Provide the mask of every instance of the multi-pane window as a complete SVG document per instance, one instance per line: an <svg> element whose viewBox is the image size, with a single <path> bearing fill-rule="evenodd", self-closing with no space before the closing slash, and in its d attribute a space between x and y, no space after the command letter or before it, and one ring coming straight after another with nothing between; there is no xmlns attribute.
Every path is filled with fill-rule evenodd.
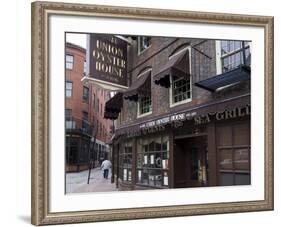
<svg viewBox="0 0 281 227"><path fill-rule="evenodd" d="M220 185L249 185L250 183L250 129L249 124L241 122L231 125L218 125L217 129L218 137L218 143L219 165L220 181Z"/></svg>
<svg viewBox="0 0 281 227"><path fill-rule="evenodd" d="M226 41L221 41L221 56L222 68L222 72L226 72L235 68L241 65L241 64L245 64L246 59L247 59L250 54L250 49L249 42L244 42L245 59L243 61L243 42L241 41L236 41L224 40Z"/></svg>
<svg viewBox="0 0 281 227"><path fill-rule="evenodd" d="M72 96L72 92L73 84L71 81L66 81L66 97L71 97Z"/></svg>
<svg viewBox="0 0 281 227"><path fill-rule="evenodd" d="M70 109L65 109L65 122L66 126L65 124L66 129L75 129L76 127L76 122L72 117L72 110Z"/></svg>
<svg viewBox="0 0 281 227"><path fill-rule="evenodd" d="M172 76L172 103L178 103L187 100L191 99L191 85L190 78L180 77L176 76Z"/></svg>
<svg viewBox="0 0 281 227"><path fill-rule="evenodd" d="M96 104L96 96L97 95L93 94L93 107L95 110L96 106L95 107Z"/></svg>
<svg viewBox="0 0 281 227"><path fill-rule="evenodd" d="M88 102L89 100L89 88L84 86L83 87L83 97L82 97L84 102Z"/></svg>
<svg viewBox="0 0 281 227"><path fill-rule="evenodd" d="M84 130L88 130L89 126L88 118L89 116L88 117L88 112L84 111L82 113L82 127Z"/></svg>
<svg viewBox="0 0 281 227"><path fill-rule="evenodd" d="M66 57L66 69L73 69L74 60L74 56L70 55L67 54Z"/></svg>
<svg viewBox="0 0 281 227"><path fill-rule="evenodd" d="M132 143L131 141L127 141L122 146L120 150L119 157L120 174L119 175L122 180L125 181L131 182L132 178Z"/></svg>
<svg viewBox="0 0 281 227"><path fill-rule="evenodd" d="M99 105L100 101L99 103L99 98L97 98L97 101L96 112L99 113L99 107L100 103Z"/></svg>
<svg viewBox="0 0 281 227"><path fill-rule="evenodd" d="M77 138L74 138L66 137L66 162L69 164L76 164L78 161L78 148L79 142Z"/></svg>
<svg viewBox="0 0 281 227"><path fill-rule="evenodd" d="M96 127L96 135L100 134L99 133L99 120L97 118Z"/></svg>
<svg viewBox="0 0 281 227"><path fill-rule="evenodd" d="M142 36L138 38L138 53L140 53L146 49L151 45L151 37L143 36Z"/></svg>
<svg viewBox="0 0 281 227"><path fill-rule="evenodd" d="M70 109L65 109L65 120L67 121L71 120L72 114L72 110Z"/></svg>
<svg viewBox="0 0 281 227"><path fill-rule="evenodd" d="M146 113L150 113L152 110L152 106L151 97L149 96L147 97L140 97L139 102L139 115L146 114Z"/></svg>
<svg viewBox="0 0 281 227"><path fill-rule="evenodd" d="M137 170L136 179L138 184L145 185L162 188L168 187L169 182L168 181L168 169L169 149L168 136L159 137L149 138L143 138L138 140L137 151Z"/></svg>

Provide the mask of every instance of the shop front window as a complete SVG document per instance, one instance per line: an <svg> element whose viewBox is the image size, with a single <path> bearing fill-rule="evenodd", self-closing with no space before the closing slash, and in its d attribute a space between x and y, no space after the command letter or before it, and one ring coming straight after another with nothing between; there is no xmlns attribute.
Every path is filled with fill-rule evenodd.
<svg viewBox="0 0 281 227"><path fill-rule="evenodd" d="M232 125L223 125L217 127L219 163L220 177L220 185L224 186L229 185L250 185L250 139L249 132L250 128L248 123L237 123Z"/></svg>
<svg viewBox="0 0 281 227"><path fill-rule="evenodd" d="M164 137L160 137L144 139L139 139L138 143L137 158L137 183L143 185L162 188L163 187L168 187L168 160L169 156L168 147L168 137L166 136Z"/></svg>
<svg viewBox="0 0 281 227"><path fill-rule="evenodd" d="M74 164L78 163L78 147L79 143L77 138L73 138L67 137L66 140L66 160L67 164Z"/></svg>
<svg viewBox="0 0 281 227"><path fill-rule="evenodd" d="M132 142L130 141L128 142L127 142L122 146L121 147L119 157L120 174L120 178L124 181L131 182L132 180Z"/></svg>

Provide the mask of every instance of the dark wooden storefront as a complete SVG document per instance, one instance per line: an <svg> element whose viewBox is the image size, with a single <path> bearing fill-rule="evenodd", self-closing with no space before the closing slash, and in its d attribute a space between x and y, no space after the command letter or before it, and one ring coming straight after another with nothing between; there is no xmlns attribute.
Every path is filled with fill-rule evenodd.
<svg viewBox="0 0 281 227"><path fill-rule="evenodd" d="M118 136L114 143L115 159L114 157L115 168L114 170L115 180L120 190L152 189L163 188L178 188L212 186L237 185L247 185L251 183L250 178L250 115L249 96L243 101L237 99L236 101L226 102L219 105L206 107L197 112L196 116L185 120L175 127L172 125L166 125L163 130L155 131L141 135L136 132L132 133L124 133Z"/></svg>

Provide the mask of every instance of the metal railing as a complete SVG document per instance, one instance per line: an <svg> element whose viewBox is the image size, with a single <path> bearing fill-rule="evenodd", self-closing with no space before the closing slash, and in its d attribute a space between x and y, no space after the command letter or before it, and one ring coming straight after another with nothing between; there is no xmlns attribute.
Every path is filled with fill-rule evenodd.
<svg viewBox="0 0 281 227"><path fill-rule="evenodd" d="M77 132L86 133L84 134L92 135L93 133L93 125L90 124L90 122L84 119L82 119L71 117L66 117L65 122L65 129L66 131Z"/></svg>

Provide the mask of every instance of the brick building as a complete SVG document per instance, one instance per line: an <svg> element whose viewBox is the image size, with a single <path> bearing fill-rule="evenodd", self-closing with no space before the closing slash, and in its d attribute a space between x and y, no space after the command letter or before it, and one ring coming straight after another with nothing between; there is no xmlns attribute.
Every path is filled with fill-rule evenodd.
<svg viewBox="0 0 281 227"><path fill-rule="evenodd" d="M66 56L65 60L66 64L65 95L65 109L66 147L66 171L79 171L87 169L89 165L89 160L93 160L95 166L99 165L101 160L108 158L109 150L108 142L110 142L112 122L103 118L105 102L110 98L109 92L86 82L80 82L86 69L86 50L80 46L70 43L66 43Z"/></svg>
<svg viewBox="0 0 281 227"><path fill-rule="evenodd" d="M181 38L145 37L129 37L131 43L128 47L128 73L131 83L127 91L119 93L109 100L106 106L106 116L116 120L117 124L113 142L114 160L114 179L121 190L127 190L161 188L174 188L189 187L250 184L250 42L234 41L222 41Z"/></svg>

